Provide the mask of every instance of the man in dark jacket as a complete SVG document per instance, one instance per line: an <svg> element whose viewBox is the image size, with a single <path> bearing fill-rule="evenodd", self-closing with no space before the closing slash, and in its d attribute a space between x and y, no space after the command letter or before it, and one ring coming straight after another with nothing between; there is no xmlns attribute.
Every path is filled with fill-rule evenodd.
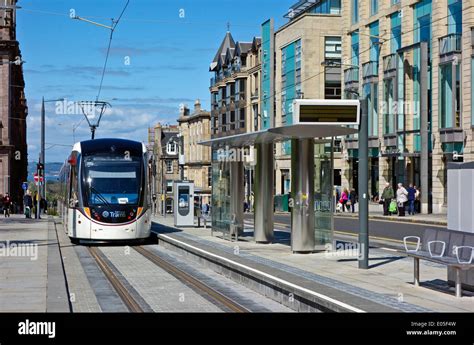
<svg viewBox="0 0 474 345"><path fill-rule="evenodd" d="M350 192L350 196L351 208L352 213L356 212L355 211L355 205L358 201L358 197L355 189L353 187Z"/></svg>
<svg viewBox="0 0 474 345"><path fill-rule="evenodd" d="M7 192L3 198L3 208L4 216L6 217L10 217L10 211L11 199L8 193Z"/></svg>
<svg viewBox="0 0 474 345"><path fill-rule="evenodd" d="M389 208L391 201L394 197L394 193L393 188L389 185L391 184L387 182L384 189L383 190L382 194L381 199L383 202L383 211L385 216L389 215Z"/></svg>
<svg viewBox="0 0 474 345"><path fill-rule="evenodd" d="M31 212L33 205L33 201L31 196L31 192L28 190L27 189L25 196L24 194L23 201L24 205L25 213L26 218L31 218Z"/></svg>
<svg viewBox="0 0 474 345"><path fill-rule="evenodd" d="M415 213L415 208L416 190L413 185L414 184L410 184L408 190L407 188L408 196L407 194L408 202L408 211L409 215L414 215Z"/></svg>

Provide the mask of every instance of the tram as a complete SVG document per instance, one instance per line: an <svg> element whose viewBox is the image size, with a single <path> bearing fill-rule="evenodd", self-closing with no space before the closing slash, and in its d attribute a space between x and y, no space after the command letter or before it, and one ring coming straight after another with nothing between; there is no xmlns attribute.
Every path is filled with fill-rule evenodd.
<svg viewBox="0 0 474 345"><path fill-rule="evenodd" d="M78 243L82 241L121 241L144 240L150 236L151 222L151 203L149 181L147 151L144 144L130 140L118 139L97 139L80 142L75 144L70 155L61 170L60 175L61 188L60 207L60 212L67 234L73 243Z"/></svg>

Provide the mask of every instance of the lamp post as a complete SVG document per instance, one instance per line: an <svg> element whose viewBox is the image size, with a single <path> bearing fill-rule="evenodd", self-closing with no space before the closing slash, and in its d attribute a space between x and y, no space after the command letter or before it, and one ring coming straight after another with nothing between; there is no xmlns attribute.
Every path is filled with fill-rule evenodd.
<svg viewBox="0 0 474 345"><path fill-rule="evenodd" d="M52 102L60 102L64 101L64 98L57 99L51 100L45 100L43 96L42 100L41 115L41 144L40 159L39 163L44 165L43 166L43 175L45 172L45 103ZM38 188L38 192L41 189L41 194L45 199L46 197L46 178L44 175L43 185L42 183L41 187L42 188ZM42 181L37 182L40 184L41 182Z"/></svg>
<svg viewBox="0 0 474 345"><path fill-rule="evenodd" d="M360 107L361 111L358 138L359 162L358 166L359 180L358 178L359 200L359 252L358 265L359 269L369 269L369 232L368 209L369 194L368 189L368 177L369 173L368 160L368 102L367 98L361 97L358 91L350 91L357 96L360 102ZM345 64L332 61L325 61L321 64L326 67L337 66L349 66L359 68L359 65Z"/></svg>

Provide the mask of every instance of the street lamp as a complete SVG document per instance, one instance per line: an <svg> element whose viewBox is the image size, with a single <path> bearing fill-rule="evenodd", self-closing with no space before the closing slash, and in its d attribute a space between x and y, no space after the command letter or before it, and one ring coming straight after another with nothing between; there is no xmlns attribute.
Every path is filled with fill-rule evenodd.
<svg viewBox="0 0 474 345"><path fill-rule="evenodd" d="M45 100L43 96L42 100L41 115L41 143L40 162L38 163L42 164L44 170L43 171L43 175L44 175L45 169L45 103L54 102L60 102L64 101L64 98L57 99L51 100ZM44 176L43 185L42 186L41 194L45 199L46 197L46 176ZM40 183L40 180L37 182ZM40 190L40 188L37 189Z"/></svg>
<svg viewBox="0 0 474 345"><path fill-rule="evenodd" d="M358 163L359 175L358 181L359 197L359 254L358 267L361 269L369 269L369 232L368 209L368 201L369 197L368 186L368 120L368 99L360 96L359 92L355 91L351 91L351 93L355 94L359 99L361 107L360 122L358 134L359 164ZM324 61L320 64L326 67L342 66L346 65L359 68L358 65L340 63L336 61Z"/></svg>

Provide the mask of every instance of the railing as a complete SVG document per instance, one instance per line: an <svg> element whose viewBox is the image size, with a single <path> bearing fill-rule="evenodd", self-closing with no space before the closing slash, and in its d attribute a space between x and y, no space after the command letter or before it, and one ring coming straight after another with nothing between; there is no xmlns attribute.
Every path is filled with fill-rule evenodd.
<svg viewBox="0 0 474 345"><path fill-rule="evenodd" d="M370 61L366 63L365 62L362 66L363 72L363 78L374 77L378 76L378 68L379 64L378 61Z"/></svg>
<svg viewBox="0 0 474 345"><path fill-rule="evenodd" d="M439 39L439 51L440 55L443 55L456 52L461 53L462 47L462 34L458 33L453 33L447 35L440 38Z"/></svg>
<svg viewBox="0 0 474 345"><path fill-rule="evenodd" d="M388 72L391 71L396 70L397 66L397 63L396 54L391 54L384 57L383 58L383 68L384 72Z"/></svg>
<svg viewBox="0 0 474 345"><path fill-rule="evenodd" d="M344 70L344 80L345 84L359 82L359 68L357 67L351 67L351 68Z"/></svg>

